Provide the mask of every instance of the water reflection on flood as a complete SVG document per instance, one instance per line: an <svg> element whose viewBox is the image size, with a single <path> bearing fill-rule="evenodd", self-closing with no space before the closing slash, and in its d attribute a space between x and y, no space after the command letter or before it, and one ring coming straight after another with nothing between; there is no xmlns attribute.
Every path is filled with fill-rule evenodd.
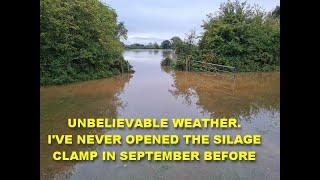
<svg viewBox="0 0 320 180"><path fill-rule="evenodd" d="M129 80L131 76L129 74L112 78L76 83L70 85L46 87L40 89L40 120L41 118L40 127L40 175L41 179L52 179L54 175L62 171L66 170L75 164L71 162L56 162L51 159L51 154L56 150L64 149L68 152L75 150L82 149L85 147L63 146L51 146L47 145L47 134L71 134L92 133L89 131L75 131L67 128L66 126L67 118L74 117L93 117L97 116L108 117L116 117L117 113L117 107L121 107L123 105L117 99L116 95L122 91L124 86Z"/></svg>
<svg viewBox="0 0 320 180"><path fill-rule="evenodd" d="M190 104L191 98L195 98L193 94L197 95L197 104L205 110L213 113L217 116L230 116L249 115L250 109L259 109L264 108L279 109L280 95L279 88L280 90L280 77L279 73L238 73L234 79L232 74L211 73L183 72L174 72L173 75L175 89L171 93L176 97L185 99L186 103Z"/></svg>
<svg viewBox="0 0 320 180"><path fill-rule="evenodd" d="M54 178L59 179L185 179L280 179L280 92L279 73L239 73L234 80L231 75L223 74L187 72L180 72L160 67L160 62L164 57L172 56L172 51L154 50L132 50L124 52L125 57L133 65L135 72L132 76L124 75L113 78L86 82L64 86L41 88L41 137L49 132L61 132L75 133L65 128L66 116L79 115L95 117L93 116L142 117L168 118L183 117L193 118L218 116L235 117L241 121L242 130L172 130L167 131L161 130L108 130L101 132L107 134L151 134L161 133L182 135L183 134L259 134L263 135L262 146L187 146L180 144L176 146L104 146L92 147L102 151L142 150L153 149L166 151L171 150L197 150L201 151L208 150L256 150L258 158L256 162L150 162L146 161L136 162L104 162L99 160L74 164L49 161L49 153L54 149L42 143L41 156L42 162L41 167L42 179ZM45 175L52 171L55 176Z"/></svg>

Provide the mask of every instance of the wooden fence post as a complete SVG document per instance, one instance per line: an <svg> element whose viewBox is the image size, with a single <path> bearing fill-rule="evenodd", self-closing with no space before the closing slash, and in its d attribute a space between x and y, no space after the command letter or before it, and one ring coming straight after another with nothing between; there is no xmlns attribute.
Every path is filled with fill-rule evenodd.
<svg viewBox="0 0 320 180"><path fill-rule="evenodd" d="M123 62L122 58L120 61L121 69L121 74L123 74L123 64L122 60Z"/></svg>
<svg viewBox="0 0 320 180"><path fill-rule="evenodd" d="M187 58L189 57L186 57L185 62L185 71L187 71Z"/></svg>
<svg viewBox="0 0 320 180"><path fill-rule="evenodd" d="M189 65L188 66L190 72L191 70L191 56L189 56Z"/></svg>

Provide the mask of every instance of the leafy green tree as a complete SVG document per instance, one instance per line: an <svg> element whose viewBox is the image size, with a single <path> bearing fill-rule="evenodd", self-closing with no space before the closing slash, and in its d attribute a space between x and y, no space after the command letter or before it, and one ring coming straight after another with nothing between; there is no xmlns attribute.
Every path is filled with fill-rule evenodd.
<svg viewBox="0 0 320 180"><path fill-rule="evenodd" d="M272 12L272 16L275 18L280 18L280 6L276 6L276 7Z"/></svg>
<svg viewBox="0 0 320 180"><path fill-rule="evenodd" d="M123 23L117 24L117 14L113 9L97 0L40 0L40 81L41 85L60 84L84 80L96 79L115 75L121 72L130 71L131 67L123 58L122 54L123 50L120 40L121 37L126 37L126 32Z"/></svg>
<svg viewBox="0 0 320 180"><path fill-rule="evenodd" d="M159 49L160 47L156 41L153 45L153 46L155 49Z"/></svg>
<svg viewBox="0 0 320 180"><path fill-rule="evenodd" d="M146 48L148 49L152 49L153 47L153 43L149 42L147 46L146 44Z"/></svg>
<svg viewBox="0 0 320 180"><path fill-rule="evenodd" d="M196 41L197 37L196 36L196 32L193 30L189 32L191 33L186 34L186 39L185 37L184 41L177 41L180 43L175 43L175 47L174 49L177 56L177 59L172 66L179 70L187 70L187 68L188 68L189 71L189 67L186 67L187 66L186 63L198 58L199 51L198 50L198 46L196 45Z"/></svg>
<svg viewBox="0 0 320 180"><path fill-rule="evenodd" d="M161 43L160 47L163 49L170 49L171 47L171 42L169 40L165 40Z"/></svg>
<svg viewBox="0 0 320 180"><path fill-rule="evenodd" d="M171 41L171 45L174 50L175 50L184 42L179 38L181 37L175 36L170 39Z"/></svg>
<svg viewBox="0 0 320 180"><path fill-rule="evenodd" d="M117 26L116 30L117 36L119 39L123 39L126 40L127 38L127 33L128 31L125 27L124 23L122 22L120 22Z"/></svg>
<svg viewBox="0 0 320 180"><path fill-rule="evenodd" d="M236 67L238 71L271 71L279 69L280 61L280 21L276 20L277 16L277 12L280 12L280 7L273 12L271 16L264 12L260 8L250 6L244 2L234 1L229 1L222 4L217 16L208 15L208 21L205 21L202 27L204 28L204 33L200 40L199 45L200 50L198 59L202 61L234 66Z"/></svg>

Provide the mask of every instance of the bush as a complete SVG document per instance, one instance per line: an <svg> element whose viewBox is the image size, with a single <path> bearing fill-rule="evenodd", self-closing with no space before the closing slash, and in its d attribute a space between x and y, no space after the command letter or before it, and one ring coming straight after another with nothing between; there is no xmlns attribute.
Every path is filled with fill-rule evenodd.
<svg viewBox="0 0 320 180"><path fill-rule="evenodd" d="M208 19L204 22L203 26L204 32L196 46L189 40L196 37L190 35L185 41L175 48L178 60L176 64L177 69L184 69L184 63L187 56L194 60L224 65L233 66L239 71L272 71L279 70L280 62L280 7L276 7L274 11L267 13L263 12L260 8L254 7L238 1L230 1L222 4L216 16L208 15ZM191 70L195 70L195 67L191 67Z"/></svg>
<svg viewBox="0 0 320 180"><path fill-rule="evenodd" d="M123 23L117 23L117 14L113 9L103 4L97 0L41 0L40 3L40 85L60 84L106 77L117 74L121 71L121 66L128 67L128 62L124 60L122 54L123 48L119 38L126 37L126 32ZM124 68L124 72L128 71L128 68Z"/></svg>

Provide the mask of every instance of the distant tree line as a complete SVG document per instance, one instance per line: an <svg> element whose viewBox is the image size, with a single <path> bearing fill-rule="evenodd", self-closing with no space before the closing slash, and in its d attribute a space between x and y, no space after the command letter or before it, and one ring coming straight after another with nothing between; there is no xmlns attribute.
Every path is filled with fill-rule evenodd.
<svg viewBox="0 0 320 180"><path fill-rule="evenodd" d="M208 15L208 19L202 25L204 31L201 36L197 36L194 31L187 35L186 39L182 40L178 37L174 37L170 40L171 46L174 50L177 56L176 62L170 64L177 69L186 70L186 59L190 59L190 61L197 61L232 66L236 67L237 71L278 71L280 66L280 8L278 5L272 12L263 12L260 7L250 5L245 2L233 1L229 1L225 3L222 3L216 16ZM200 69L191 63L191 71L202 71Z"/></svg>
<svg viewBox="0 0 320 180"><path fill-rule="evenodd" d="M136 43L128 45L124 45L126 49L161 49L159 45L155 42L156 43L149 43L146 45L138 43Z"/></svg>
<svg viewBox="0 0 320 180"><path fill-rule="evenodd" d="M58 84L68 83L77 81L94 79L106 77L118 74L122 72L127 72L131 71L131 67L122 55L124 49L121 44L120 39L127 39L127 30L122 22L118 23L116 12L110 7L102 3L98 0L40 0L40 81L41 85Z"/></svg>
<svg viewBox="0 0 320 180"><path fill-rule="evenodd" d="M128 45L122 45L127 49L169 49L173 48L171 46L171 42L168 40L164 40L159 46L157 42L153 43L149 43L146 45L138 43L136 43Z"/></svg>

